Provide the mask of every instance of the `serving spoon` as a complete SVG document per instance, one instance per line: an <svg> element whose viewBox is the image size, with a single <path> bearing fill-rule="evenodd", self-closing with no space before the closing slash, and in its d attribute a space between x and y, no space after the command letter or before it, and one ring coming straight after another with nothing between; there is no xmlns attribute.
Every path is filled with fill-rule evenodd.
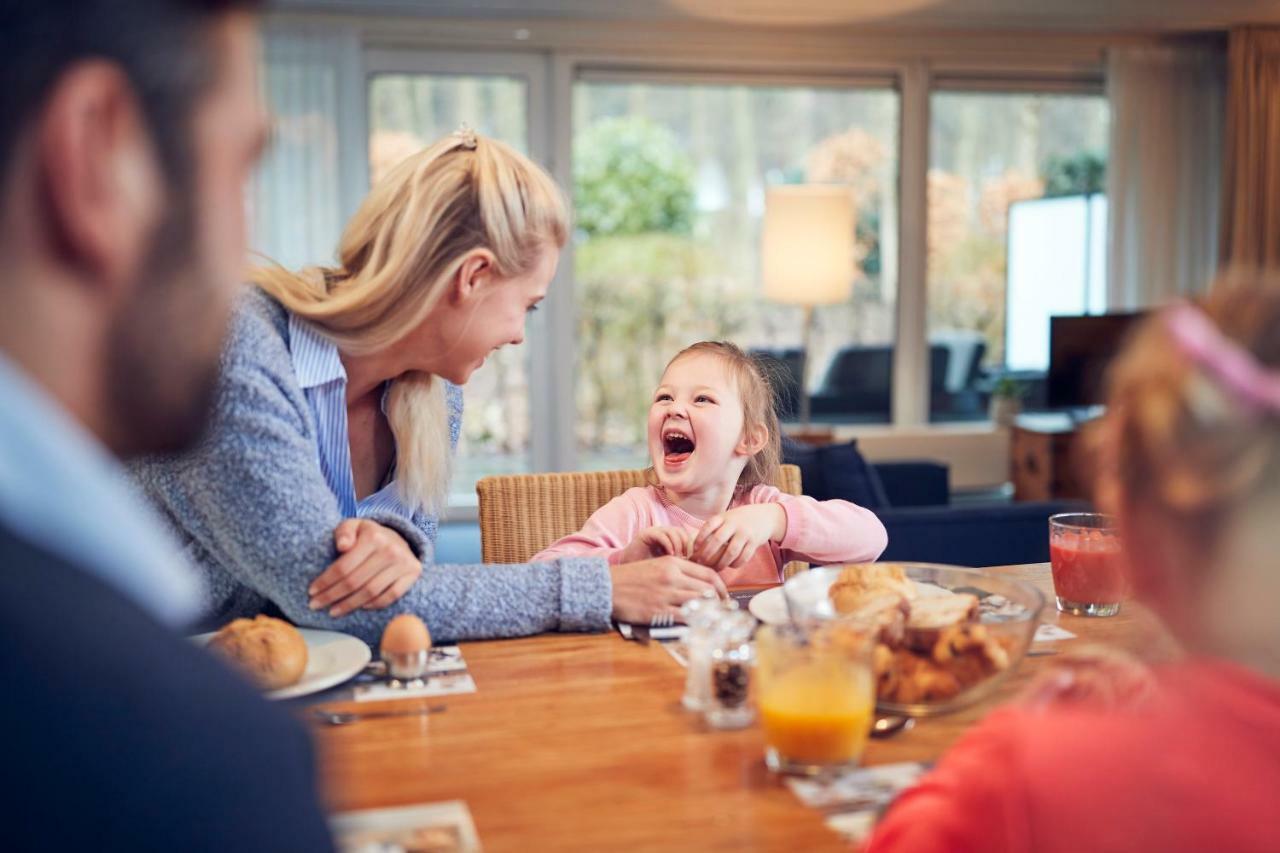
<svg viewBox="0 0 1280 853"><path fill-rule="evenodd" d="M872 727L871 736L877 738L887 738L912 728L915 722L914 718L903 715L885 715L877 718Z"/></svg>

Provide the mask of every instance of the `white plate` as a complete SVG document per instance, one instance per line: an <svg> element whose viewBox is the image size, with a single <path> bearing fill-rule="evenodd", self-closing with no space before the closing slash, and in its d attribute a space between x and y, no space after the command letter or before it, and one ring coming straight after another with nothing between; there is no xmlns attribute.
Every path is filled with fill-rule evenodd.
<svg viewBox="0 0 1280 853"><path fill-rule="evenodd" d="M751 598L748 604L748 611L764 624L778 625L790 623L790 616L783 590L780 586L765 590ZM930 583L914 582L919 595L924 597L949 594L949 591Z"/></svg>
<svg viewBox="0 0 1280 853"><path fill-rule="evenodd" d="M308 661L302 677L294 684L265 693L266 697L272 699L287 699L318 692L342 683L359 673L371 660L370 647L356 637L339 632L300 628L300 632L308 648ZM191 637L192 641L203 646L215 635L211 632Z"/></svg>

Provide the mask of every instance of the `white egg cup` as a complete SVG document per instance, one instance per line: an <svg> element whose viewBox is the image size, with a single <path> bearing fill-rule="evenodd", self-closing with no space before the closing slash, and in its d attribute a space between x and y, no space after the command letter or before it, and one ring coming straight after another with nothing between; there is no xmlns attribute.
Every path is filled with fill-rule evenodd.
<svg viewBox="0 0 1280 853"><path fill-rule="evenodd" d="M419 688L425 685L428 672L430 649L421 649L409 652L389 652L382 650L380 654L387 667L388 686L394 689Z"/></svg>

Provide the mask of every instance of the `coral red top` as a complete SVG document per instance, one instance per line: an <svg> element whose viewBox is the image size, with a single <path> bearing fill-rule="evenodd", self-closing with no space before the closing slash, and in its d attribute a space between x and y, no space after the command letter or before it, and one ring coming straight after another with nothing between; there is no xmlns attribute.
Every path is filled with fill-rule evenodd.
<svg viewBox="0 0 1280 853"><path fill-rule="evenodd" d="M918 785L901 796L884 817L867 846L868 851L1115 851L1280 851L1280 683L1235 664L1199 658L1160 671L1156 698L1140 711L1098 711L1060 707L1038 712L1013 706L996 711L962 739Z"/></svg>

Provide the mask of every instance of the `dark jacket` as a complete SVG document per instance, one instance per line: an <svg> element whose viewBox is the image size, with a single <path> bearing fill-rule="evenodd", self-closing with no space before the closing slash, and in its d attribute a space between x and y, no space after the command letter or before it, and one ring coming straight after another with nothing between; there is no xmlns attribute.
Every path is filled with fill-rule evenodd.
<svg viewBox="0 0 1280 853"><path fill-rule="evenodd" d="M29 544L0 525L0 679L5 691L0 717L5 749L0 818L5 850L325 851L333 849L316 793L312 751L305 731L281 709L269 705L252 687L188 641L171 633L139 608L84 571Z"/></svg>

